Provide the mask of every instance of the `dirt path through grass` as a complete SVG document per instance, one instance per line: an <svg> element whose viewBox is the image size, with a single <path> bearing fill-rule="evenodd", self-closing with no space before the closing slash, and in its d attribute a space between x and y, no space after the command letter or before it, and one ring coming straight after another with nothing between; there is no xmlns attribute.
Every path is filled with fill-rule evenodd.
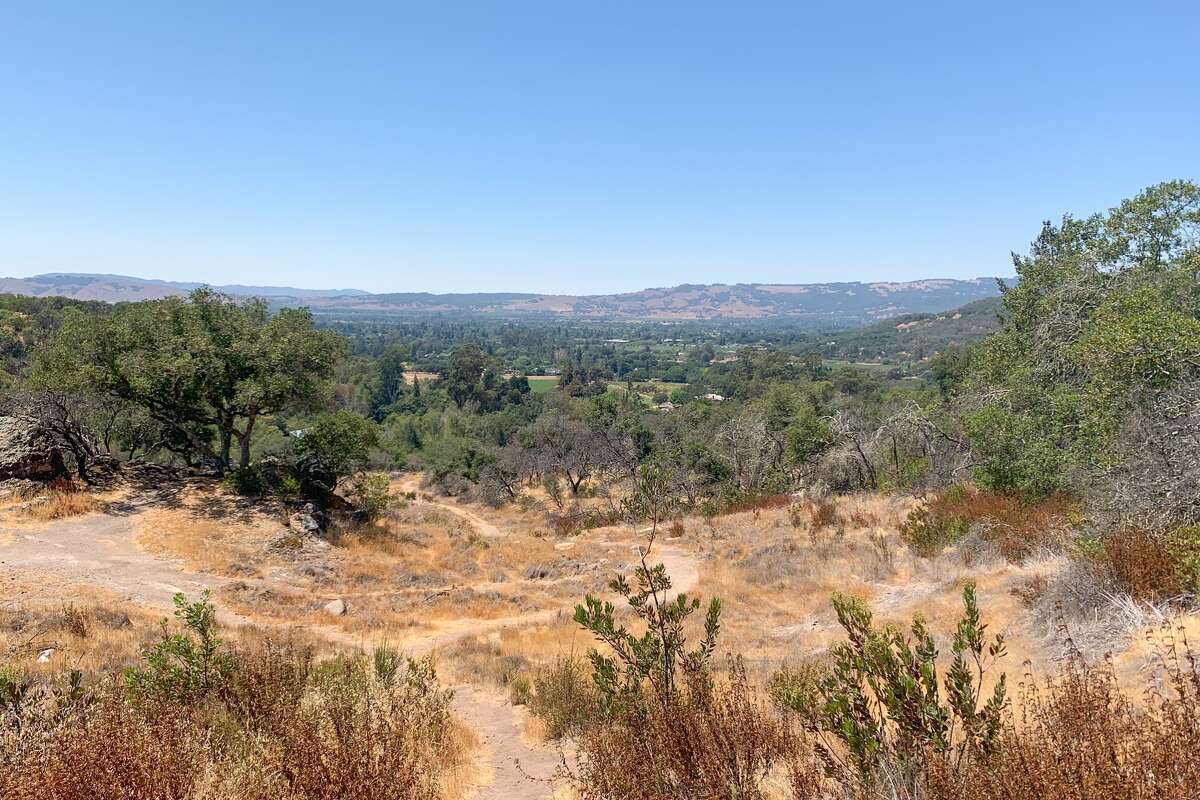
<svg viewBox="0 0 1200 800"><path fill-rule="evenodd" d="M504 536L498 527L471 510L455 504L445 503L431 499L422 496L419 489L420 479L419 474L401 480L395 486L401 492L413 494L416 499L410 502L420 505L428 505L438 508L467 521L475 528L477 533L484 537L497 538Z"/></svg>
<svg viewBox="0 0 1200 800"><path fill-rule="evenodd" d="M168 611L177 592L193 597L205 589L215 590L229 581L224 577L188 571L177 561L159 558L137 547L135 515L154 504L150 499L124 504L120 512L99 513L58 521L34 528L7 525L0 518L0 569L34 573L65 584L88 585L116 591L132 603ZM530 747L521 736L524 709L515 708L504 696L473 686L455 686L455 711L476 731L487 748L486 759L491 779L477 790L474 800L544 800L554 795L554 776L561 762L554 749ZM422 655L466 637L512 628L552 622L573 610L569 607L492 620L463 620L445 629L418 636L401 644L411 654ZM652 560L661 561L675 582L674 591L689 592L699 580L698 566L693 556L678 547L660 542L655 545ZM451 503L422 499L417 502L435 506L470 522L483 536L502 536L498 528L474 512ZM351 647L365 647L363 638L319 625L312 630ZM221 624L242 625L249 620L226 610L221 612Z"/></svg>

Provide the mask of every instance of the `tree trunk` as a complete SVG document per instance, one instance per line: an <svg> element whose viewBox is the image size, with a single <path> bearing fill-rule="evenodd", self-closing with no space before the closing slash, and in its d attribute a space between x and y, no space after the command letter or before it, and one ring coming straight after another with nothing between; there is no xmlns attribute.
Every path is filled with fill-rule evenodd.
<svg viewBox="0 0 1200 800"><path fill-rule="evenodd" d="M239 467L244 468L249 467L251 455L251 435L256 421L256 417L250 417L247 422L245 430L239 436L240 452Z"/></svg>
<svg viewBox="0 0 1200 800"><path fill-rule="evenodd" d="M232 447L232 425L223 425L220 431L219 471L223 474L231 465L230 455Z"/></svg>

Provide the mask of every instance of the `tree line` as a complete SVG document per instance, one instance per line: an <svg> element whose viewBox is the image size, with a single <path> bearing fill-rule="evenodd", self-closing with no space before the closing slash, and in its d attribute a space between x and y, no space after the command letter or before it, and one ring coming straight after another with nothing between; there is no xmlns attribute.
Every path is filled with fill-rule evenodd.
<svg viewBox="0 0 1200 800"><path fill-rule="evenodd" d="M459 332L479 341L453 340L444 324L400 323L400 338L437 331L440 343L458 341L431 377L417 376L413 356L426 346L394 340L380 323L360 338L320 326L303 308L270 312L264 302L236 300L202 289L184 297L112 306L64 304L17 361L23 367L6 394L10 412L37 415L63 433L84 476L90 452L174 460L224 471L249 469L265 454L315 452L301 441L314 425L326 459L339 469L424 467L447 492L473 491L491 503L518 499L524 486L542 486L562 510L652 464L666 471L678 496L695 508L816 485L832 490L921 490L967 481L1030 499L1068 491L1121 513L1187 521L1195 514L1197 407L1200 379L1200 257L1197 245L1200 193L1192 182L1172 181L1152 187L1107 212L1045 224L1028 250L1012 258L1018 280L1004 287L994 332L975 345L943 347L920 378L829 365L786 344L740 347L718 361L712 342L694 340L681 358L688 384L649 394L602 362L605 349L557 347L563 333L502 324L494 341L463 322ZM527 345L537 358L555 357L561 380L551 393L533 392L526 374L512 369L514 354Z"/></svg>

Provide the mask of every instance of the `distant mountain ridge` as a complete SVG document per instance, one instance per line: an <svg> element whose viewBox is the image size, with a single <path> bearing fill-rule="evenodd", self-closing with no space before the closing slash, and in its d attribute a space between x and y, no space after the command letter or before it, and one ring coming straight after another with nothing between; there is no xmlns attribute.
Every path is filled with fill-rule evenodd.
<svg viewBox="0 0 1200 800"><path fill-rule="evenodd" d="M995 277L967 279L932 279L902 282L848 282L801 284L691 284L608 295L568 295L517 293L371 293L356 289L312 290L284 287L228 285L212 287L229 295L262 297L275 305L305 305L317 312L381 315L460 313L518 317L533 315L568 318L646 320L743 320L787 318L814 324L846 325L863 324L906 314L937 313L1000 294ZM0 292L36 296L62 296L80 300L116 302L156 299L185 293L205 284L197 282L174 282L102 274L54 273L24 278L0 278Z"/></svg>
<svg viewBox="0 0 1200 800"><path fill-rule="evenodd" d="M48 273L25 278L0 278L0 293L6 293L33 296L61 296L79 300L97 300L107 302L117 302L156 299L182 294L209 284L201 282L178 282L108 274L70 273ZM332 290L309 290L290 287L233 285L212 285L215 290L235 296L290 297L301 299L324 297L350 297L369 293L354 289Z"/></svg>

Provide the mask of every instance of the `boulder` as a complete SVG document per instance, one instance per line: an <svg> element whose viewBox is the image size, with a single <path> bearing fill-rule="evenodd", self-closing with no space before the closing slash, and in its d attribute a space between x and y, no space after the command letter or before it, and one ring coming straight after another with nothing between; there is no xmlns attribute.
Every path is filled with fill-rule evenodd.
<svg viewBox="0 0 1200 800"><path fill-rule="evenodd" d="M345 601L339 598L331 601L323 607L324 612L332 616L342 616L348 613L348 607Z"/></svg>
<svg viewBox="0 0 1200 800"><path fill-rule="evenodd" d="M68 474L65 456L53 433L38 424L18 417L0 415L0 481L13 479L46 482Z"/></svg>

